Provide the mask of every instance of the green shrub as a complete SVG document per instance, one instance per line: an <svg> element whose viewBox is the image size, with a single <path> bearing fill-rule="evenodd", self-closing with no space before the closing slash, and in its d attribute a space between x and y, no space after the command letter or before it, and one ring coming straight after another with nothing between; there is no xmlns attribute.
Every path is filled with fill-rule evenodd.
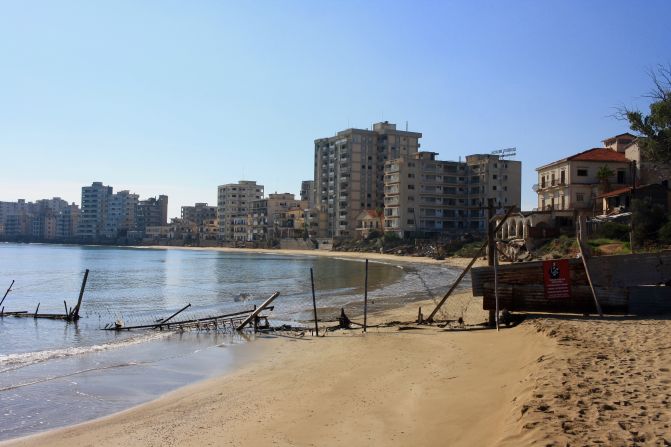
<svg viewBox="0 0 671 447"><path fill-rule="evenodd" d="M658 233L659 234L659 238L661 242L667 244L671 244L671 220L670 220L661 227Z"/></svg>
<svg viewBox="0 0 671 447"><path fill-rule="evenodd" d="M630 229L629 225L613 222L606 222L600 227L598 232L598 236L608 239L615 239L621 241L628 241Z"/></svg>

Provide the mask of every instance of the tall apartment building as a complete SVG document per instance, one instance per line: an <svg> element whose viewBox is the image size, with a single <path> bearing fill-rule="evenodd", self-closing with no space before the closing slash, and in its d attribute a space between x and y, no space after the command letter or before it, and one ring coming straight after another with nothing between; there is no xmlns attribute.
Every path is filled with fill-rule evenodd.
<svg viewBox="0 0 671 447"><path fill-rule="evenodd" d="M315 203L315 184L314 180L306 180L301 182L300 199L303 201L308 201L308 207L314 207Z"/></svg>
<svg viewBox="0 0 671 447"><path fill-rule="evenodd" d="M382 208L384 204L384 166L386 161L417 153L422 133L396 130L396 125L385 121L374 124L372 130L358 129L348 129L338 132L334 137L315 139L314 177L315 181L315 205L327 214L327 232L329 237L341 237L354 236L357 223L356 218L362 210Z"/></svg>
<svg viewBox="0 0 671 447"><path fill-rule="evenodd" d="M165 226L168 222L168 195L159 195L158 198L152 197L148 199L139 201L137 205L136 218L136 226L138 230L143 231L149 226Z"/></svg>
<svg viewBox="0 0 671 447"><path fill-rule="evenodd" d="M206 203L195 203L195 206L181 206L181 221L185 224L193 224L195 229L195 233L193 236L201 240L216 240L218 235L217 212L217 206L210 206Z"/></svg>
<svg viewBox="0 0 671 447"><path fill-rule="evenodd" d="M104 227L107 216L109 200L113 193L113 188L110 186L105 186L100 182L93 182L91 186L82 187L81 208L77 236L83 239L94 240L99 238L104 235Z"/></svg>
<svg viewBox="0 0 671 447"><path fill-rule="evenodd" d="M242 180L236 183L221 185L218 188L217 216L219 228L219 240L232 241L236 240L236 236L245 240L247 236L246 227L247 215L251 208L252 201L261 199L264 193L264 189L263 185L259 185L254 181L246 181Z"/></svg>
<svg viewBox="0 0 671 447"><path fill-rule="evenodd" d="M493 199L497 207L512 206L521 207L521 162L510 160L500 159L498 155L468 155L465 162L436 160L436 152L421 152L388 161L385 166L384 228L388 232L394 232L402 237L409 233L417 235L456 234L466 232L484 232L486 228L486 208L489 198Z"/></svg>
<svg viewBox="0 0 671 447"><path fill-rule="evenodd" d="M308 206L308 200L296 200L293 193L284 193L278 194L271 194L266 198L253 201L247 220L247 235L246 240L251 241L258 241L279 238L281 235L280 228L285 226L284 222L287 218L287 213L295 209L306 209Z"/></svg>
<svg viewBox="0 0 671 447"><path fill-rule="evenodd" d="M206 203L195 203L195 206L181 206L181 220L192 222L200 226L204 221L215 220L217 217L217 206L210 206Z"/></svg>
<svg viewBox="0 0 671 447"><path fill-rule="evenodd" d="M136 213L139 201L139 195L130 193L127 189L116 193L110 196L108 202L108 208L107 215L105 219L105 236L109 238L115 238L122 234L136 229Z"/></svg>

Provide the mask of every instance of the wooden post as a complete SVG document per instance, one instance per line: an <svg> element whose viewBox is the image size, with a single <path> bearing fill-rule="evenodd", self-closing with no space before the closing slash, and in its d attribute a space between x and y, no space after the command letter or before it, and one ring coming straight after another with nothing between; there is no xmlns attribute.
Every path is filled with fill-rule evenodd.
<svg viewBox="0 0 671 447"><path fill-rule="evenodd" d="M366 259L365 264L365 274L364 295L364 319L363 332L367 332L367 309L368 275L368 263L369 263L368 259Z"/></svg>
<svg viewBox="0 0 671 447"><path fill-rule="evenodd" d="M490 198L489 197L487 210L488 214L487 237L487 242L488 246L487 251L488 266L494 266L494 256L496 256L495 241L495 236L494 225L492 221L494 216L494 199Z"/></svg>
<svg viewBox="0 0 671 447"><path fill-rule="evenodd" d="M316 303L315 290L313 273L313 269L311 267L310 270L311 284L312 294L313 306L314 318L315 332L317 337L319 336L318 327L318 321Z"/></svg>
<svg viewBox="0 0 671 447"><path fill-rule="evenodd" d="M603 317L602 309L598 300L596 292L592 281L587 262L585 251L583 250L583 246L582 242L578 238L577 242L578 242L580 254L585 271L597 311L600 317Z"/></svg>
<svg viewBox="0 0 671 447"><path fill-rule="evenodd" d="M72 313L71 318L75 320L79 319L79 312L81 305L86 284L89 272L89 269L86 269L85 272L80 290L79 296L78 298L78 302L74 309Z"/></svg>
<svg viewBox="0 0 671 447"><path fill-rule="evenodd" d="M417 322L418 324L422 324L423 322L423 317L421 307L421 305L418 310L418 315Z"/></svg>
<svg viewBox="0 0 671 447"><path fill-rule="evenodd" d="M64 301L65 311L65 315L67 316L69 315L68 310L67 304L65 299Z"/></svg>
<svg viewBox="0 0 671 447"><path fill-rule="evenodd" d="M448 291L434 309L427 319L428 322L431 323L436 314L461 281L462 280L486 247L488 246L489 241L486 241L480 248L476 254L462 272L457 279L453 284ZM499 224L495 227L494 234L498 231L506 220L512 213L515 208L514 207L510 207ZM492 313L490 310L490 319Z"/></svg>
<svg viewBox="0 0 671 447"><path fill-rule="evenodd" d="M494 283L495 305L495 320L496 330L499 331L499 308L498 285L498 256L495 252L494 257Z"/></svg>
<svg viewBox="0 0 671 447"><path fill-rule="evenodd" d="M37 318L38 313L39 309L41 303L38 303L38 304L35 311L34 316L34 318Z"/></svg>
<svg viewBox="0 0 671 447"><path fill-rule="evenodd" d="M495 251L495 231L493 231L493 225L492 221L494 216L494 199L489 197L487 208L488 221L487 226L487 260L489 266L494 266ZM495 326L497 317L496 312L490 309L489 312L489 326Z"/></svg>

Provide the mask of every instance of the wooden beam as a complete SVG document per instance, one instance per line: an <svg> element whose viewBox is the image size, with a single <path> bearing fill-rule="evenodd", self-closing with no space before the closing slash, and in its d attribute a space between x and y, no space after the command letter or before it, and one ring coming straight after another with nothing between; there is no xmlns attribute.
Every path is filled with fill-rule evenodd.
<svg viewBox="0 0 671 447"><path fill-rule="evenodd" d="M448 291L437 305L429 316L426 321L432 323L434 318L436 314L448 298L456 288L469 270L473 265L482 252L489 244L489 240L482 245L476 254L472 259L453 284ZM493 233L495 234L502 226L505 221L512 213L515 208L514 207L510 207L499 224L495 228Z"/></svg>
<svg viewBox="0 0 671 447"><path fill-rule="evenodd" d="M89 272L89 269L86 269L85 272L80 290L79 296L78 298L78 302L73 311L71 315L71 319L75 320L79 319L79 312L83 298L83 296Z"/></svg>
<svg viewBox="0 0 671 447"><path fill-rule="evenodd" d="M591 278L586 256L583 248L583 244L579 237L576 239L580 250L580 254L587 278L592 294L597 311L600 317L603 317L602 309L600 304Z"/></svg>
<svg viewBox="0 0 671 447"><path fill-rule="evenodd" d="M316 303L315 290L313 273L313 269L311 267L310 269L311 285L313 306L314 316L315 333L317 337L319 336L318 327L318 321Z"/></svg>
<svg viewBox="0 0 671 447"><path fill-rule="evenodd" d="M280 295L280 292L275 292L263 303L236 328L237 331L241 331L246 325L255 320L256 317L276 298Z"/></svg>

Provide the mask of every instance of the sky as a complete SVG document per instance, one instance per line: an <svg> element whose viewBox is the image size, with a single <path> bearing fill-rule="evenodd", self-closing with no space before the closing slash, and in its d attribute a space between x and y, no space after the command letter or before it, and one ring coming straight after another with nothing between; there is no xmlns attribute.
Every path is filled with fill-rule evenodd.
<svg viewBox="0 0 671 447"><path fill-rule="evenodd" d="M671 1L656 1L354 1L271 1L237 2L215 1L0 1L0 201L58 197L80 203L81 187L96 181L140 194L140 198L168 194L170 217L179 216L180 206L201 202L216 204L217 185L252 179L265 186L265 192L299 192L301 180L312 179L314 141L350 127L366 128L384 119L422 134L421 149L439 153L440 160L456 160L461 156L516 146L522 165L522 207L529 210L537 205L532 185L537 182L536 167L602 144L601 140L628 130L627 124L612 117L618 105L648 109L644 94L652 87L647 72L658 64L671 64Z"/></svg>

